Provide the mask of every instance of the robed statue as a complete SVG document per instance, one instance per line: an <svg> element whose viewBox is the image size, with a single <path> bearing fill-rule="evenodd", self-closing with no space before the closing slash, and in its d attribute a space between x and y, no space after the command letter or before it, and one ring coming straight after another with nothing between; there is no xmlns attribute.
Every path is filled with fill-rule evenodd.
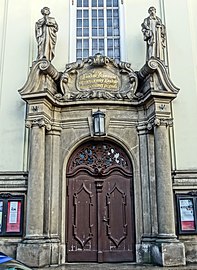
<svg viewBox="0 0 197 270"><path fill-rule="evenodd" d="M44 59L42 58L49 60L47 61L51 61L54 57L54 53L57 36L56 34L58 30L58 26L54 18L50 17L49 18L50 10L48 7L44 7L41 11L43 18L38 20L36 23L35 28L36 37L38 44L38 51L37 60Z"/></svg>
<svg viewBox="0 0 197 270"><path fill-rule="evenodd" d="M156 11L155 7L151 7L148 9L149 17L145 18L143 23L141 24L144 37L145 42L146 40L147 45L146 60L151 59L149 58L153 57L157 58L164 62L164 56L165 58L164 52L166 44L166 32L165 27L162 23L161 19L160 18L156 16Z"/></svg>

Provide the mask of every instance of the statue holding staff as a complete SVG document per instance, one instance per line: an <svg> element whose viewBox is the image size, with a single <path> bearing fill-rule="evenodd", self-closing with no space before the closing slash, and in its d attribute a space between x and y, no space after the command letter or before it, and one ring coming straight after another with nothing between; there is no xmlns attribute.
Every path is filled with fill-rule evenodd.
<svg viewBox="0 0 197 270"><path fill-rule="evenodd" d="M141 24L142 28L142 31L144 35L144 39L147 43L147 47L146 60L151 59L149 58L153 57L157 58L164 62L164 52L166 44L166 34L165 27L162 23L161 19L160 18L156 16L156 11L155 7L151 7L148 9L149 17L145 18L143 23Z"/></svg>
<svg viewBox="0 0 197 270"><path fill-rule="evenodd" d="M51 60L53 59L55 54L54 53L56 41L57 39L56 34L58 30L58 26L54 18L50 17L49 18L50 10L48 7L44 7L41 11L43 18L38 20L36 23L35 28L36 37L38 44L38 51L37 60L43 59L43 58L49 61L53 61Z"/></svg>

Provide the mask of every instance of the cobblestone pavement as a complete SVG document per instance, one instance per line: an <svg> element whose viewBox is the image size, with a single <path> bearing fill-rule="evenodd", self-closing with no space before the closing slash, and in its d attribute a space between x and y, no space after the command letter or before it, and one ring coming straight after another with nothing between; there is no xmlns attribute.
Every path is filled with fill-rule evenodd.
<svg viewBox="0 0 197 270"><path fill-rule="evenodd" d="M192 270L196 269L197 270L197 264L191 264L186 266L172 267L161 267L150 265L143 265L143 266L135 264L129 263L103 264L96 264L92 263L87 264L83 263L79 264L73 263L67 263L67 264L60 266L46 267L38 270L139 270L143 269L142 270L148 269L146 270L176 270L174 269L181 270Z"/></svg>

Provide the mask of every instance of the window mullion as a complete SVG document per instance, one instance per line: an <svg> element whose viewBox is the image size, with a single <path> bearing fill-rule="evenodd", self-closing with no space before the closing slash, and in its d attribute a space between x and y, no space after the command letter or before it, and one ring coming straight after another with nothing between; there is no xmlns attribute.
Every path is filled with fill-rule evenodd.
<svg viewBox="0 0 197 270"><path fill-rule="evenodd" d="M92 9L91 0L89 0L89 55L92 55Z"/></svg>
<svg viewBox="0 0 197 270"><path fill-rule="evenodd" d="M107 9L106 0L104 0L104 55L108 56L107 55Z"/></svg>

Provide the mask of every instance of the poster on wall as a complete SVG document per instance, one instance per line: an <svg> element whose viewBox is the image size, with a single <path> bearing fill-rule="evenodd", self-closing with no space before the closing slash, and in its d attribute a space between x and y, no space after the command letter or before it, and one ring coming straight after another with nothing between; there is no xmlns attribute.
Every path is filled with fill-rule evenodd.
<svg viewBox="0 0 197 270"><path fill-rule="evenodd" d="M19 201L8 201L8 205L7 220L6 232L20 232L21 212L21 202Z"/></svg>
<svg viewBox="0 0 197 270"><path fill-rule="evenodd" d="M0 201L0 232L2 232L2 223L3 219L2 221L3 215L3 201Z"/></svg>
<svg viewBox="0 0 197 270"><path fill-rule="evenodd" d="M179 201L180 207L180 211L181 225L181 229L182 231L195 230L194 210L193 201L192 199L191 199L180 199Z"/></svg>

